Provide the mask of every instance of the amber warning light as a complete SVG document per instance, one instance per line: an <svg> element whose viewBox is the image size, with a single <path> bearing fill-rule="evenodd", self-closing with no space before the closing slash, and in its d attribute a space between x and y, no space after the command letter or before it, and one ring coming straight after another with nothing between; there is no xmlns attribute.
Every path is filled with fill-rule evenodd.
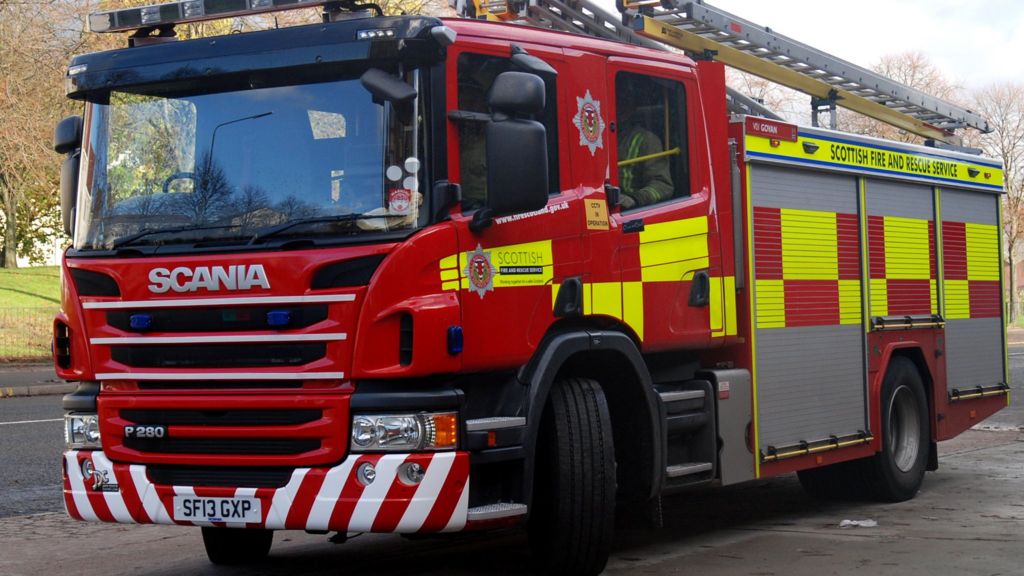
<svg viewBox="0 0 1024 576"><path fill-rule="evenodd" d="M752 135L759 136L773 140L777 140L793 142L798 142L798 129L796 125L762 118L752 117L747 117L745 121L745 130L747 134Z"/></svg>

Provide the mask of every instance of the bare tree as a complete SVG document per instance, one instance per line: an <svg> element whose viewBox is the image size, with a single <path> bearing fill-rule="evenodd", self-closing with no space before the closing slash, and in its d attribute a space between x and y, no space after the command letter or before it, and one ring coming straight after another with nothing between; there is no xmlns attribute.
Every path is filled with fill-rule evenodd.
<svg viewBox="0 0 1024 576"><path fill-rule="evenodd" d="M1003 220L1002 225L1009 271L1010 322L1015 320L1017 297L1015 283L1016 253L1024 238L1024 173L1024 83L999 83L977 90L973 95L975 110L989 122L991 132L980 136L980 145L986 154L1002 161L1006 194L1003 199Z"/></svg>

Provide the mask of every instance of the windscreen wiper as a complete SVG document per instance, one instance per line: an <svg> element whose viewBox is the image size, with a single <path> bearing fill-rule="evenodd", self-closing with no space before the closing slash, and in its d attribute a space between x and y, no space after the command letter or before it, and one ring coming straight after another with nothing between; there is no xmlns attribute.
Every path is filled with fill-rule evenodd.
<svg viewBox="0 0 1024 576"><path fill-rule="evenodd" d="M223 229L237 228L241 226L240 224L232 224L230 225L202 226L193 226L170 228L164 228L146 229L118 240L111 245L111 249L115 250L122 247L129 245L144 237L156 234L170 234L184 232L204 230Z"/></svg>
<svg viewBox="0 0 1024 576"><path fill-rule="evenodd" d="M296 220L284 223L271 228L263 232L256 233L247 244L252 245L264 239L298 226L312 224L350 222L357 220L383 218L388 215L375 214L349 213L323 217L316 217Z"/></svg>

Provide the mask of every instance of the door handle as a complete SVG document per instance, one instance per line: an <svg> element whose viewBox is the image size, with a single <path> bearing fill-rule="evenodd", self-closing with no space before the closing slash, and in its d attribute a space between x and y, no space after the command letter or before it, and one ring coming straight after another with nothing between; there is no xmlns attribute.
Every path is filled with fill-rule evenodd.
<svg viewBox="0 0 1024 576"><path fill-rule="evenodd" d="M705 269L695 273L692 283L689 299L689 306L694 307L700 307L707 306L709 302L710 283L708 273Z"/></svg>

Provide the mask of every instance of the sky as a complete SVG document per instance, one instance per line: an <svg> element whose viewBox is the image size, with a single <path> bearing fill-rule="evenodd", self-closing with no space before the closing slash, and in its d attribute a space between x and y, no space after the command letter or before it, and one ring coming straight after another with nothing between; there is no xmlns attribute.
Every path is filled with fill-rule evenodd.
<svg viewBox="0 0 1024 576"><path fill-rule="evenodd" d="M1009 81L1024 82L1024 2L1017 0L850 0L840 2L815 0L710 0L708 4L759 25L770 27L773 31L868 69L884 55L908 51L922 51L947 76L968 89L980 88L996 82ZM612 0L597 0L602 4L614 8Z"/></svg>

